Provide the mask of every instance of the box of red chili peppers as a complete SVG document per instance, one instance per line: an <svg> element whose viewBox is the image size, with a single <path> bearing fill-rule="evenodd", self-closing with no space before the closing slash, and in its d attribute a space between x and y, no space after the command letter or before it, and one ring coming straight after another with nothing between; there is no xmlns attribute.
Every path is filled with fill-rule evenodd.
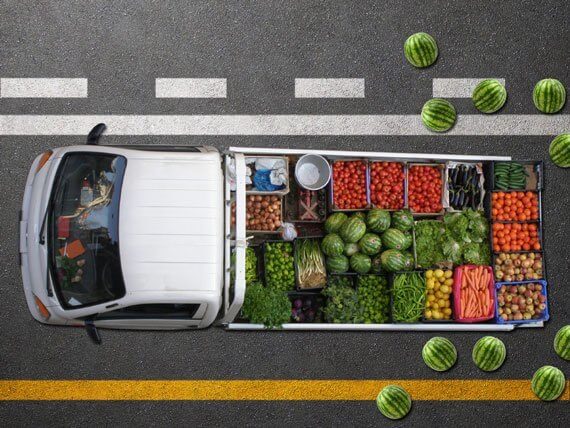
<svg viewBox="0 0 570 428"><path fill-rule="evenodd" d="M337 159L332 162L332 177L329 185L330 191L330 206L332 211L356 211L370 208L370 198L368 161L363 159Z"/></svg>
<svg viewBox="0 0 570 428"><path fill-rule="evenodd" d="M375 160L369 163L370 177L370 200L373 207L393 211L400 210L408 207L406 182L407 172L407 165L403 162L396 162Z"/></svg>
<svg viewBox="0 0 570 428"><path fill-rule="evenodd" d="M444 175L445 164L429 163L424 164L414 163L408 166L407 182L408 200L408 205L411 212L416 216L429 216L440 215L444 213L443 203Z"/></svg>

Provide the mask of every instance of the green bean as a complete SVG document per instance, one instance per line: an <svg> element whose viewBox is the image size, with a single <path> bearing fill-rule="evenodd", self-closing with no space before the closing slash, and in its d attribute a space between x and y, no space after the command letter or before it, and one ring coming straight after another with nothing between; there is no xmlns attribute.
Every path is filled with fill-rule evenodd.
<svg viewBox="0 0 570 428"><path fill-rule="evenodd" d="M397 322L417 322L421 317L424 309L425 291L426 288L423 276L419 273L415 272L413 273L399 274L394 278L393 289L393 320Z"/></svg>

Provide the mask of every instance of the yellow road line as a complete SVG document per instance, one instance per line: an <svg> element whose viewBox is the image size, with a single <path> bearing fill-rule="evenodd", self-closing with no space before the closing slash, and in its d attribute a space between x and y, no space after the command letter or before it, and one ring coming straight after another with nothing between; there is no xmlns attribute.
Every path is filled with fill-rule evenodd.
<svg viewBox="0 0 570 428"><path fill-rule="evenodd" d="M0 380L0 401L28 400L32 401L41 400L117 400L121 401L148 400L291 400L317 401L338 400L373 400L381 388L389 384L398 384L407 390L414 400L440 401L445 400L482 400L486 401L525 400L537 400L530 388L530 380ZM561 399L570 401L570 380Z"/></svg>

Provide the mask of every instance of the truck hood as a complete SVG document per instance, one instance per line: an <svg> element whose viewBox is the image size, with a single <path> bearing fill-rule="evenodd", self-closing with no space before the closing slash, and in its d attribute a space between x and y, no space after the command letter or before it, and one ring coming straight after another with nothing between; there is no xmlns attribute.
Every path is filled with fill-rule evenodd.
<svg viewBox="0 0 570 428"><path fill-rule="evenodd" d="M217 153L159 153L145 152L128 158L121 196L119 220L120 254L125 285L128 293L160 292L210 292L221 293L223 266L224 227L223 180L220 157Z"/></svg>

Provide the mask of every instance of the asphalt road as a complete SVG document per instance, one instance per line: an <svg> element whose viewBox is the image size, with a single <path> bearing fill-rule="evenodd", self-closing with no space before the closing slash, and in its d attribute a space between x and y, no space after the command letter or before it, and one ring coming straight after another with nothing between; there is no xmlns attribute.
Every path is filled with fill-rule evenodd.
<svg viewBox="0 0 570 428"><path fill-rule="evenodd" d="M535 114L530 97L534 83L544 77L558 77L570 90L570 6L566 1L516 2L425 2L421 7L396 1L314 2L189 2L147 1L39 2L3 0L0 5L0 77L88 77L89 97L85 99L0 99L0 114L417 114L430 95L433 77L504 77L510 97L502 113ZM216 328L192 332L145 332L103 331L104 346L91 345L83 330L42 326L32 319L26 308L17 261L17 217L27 171L33 158L47 147L83 143L82 137L5 137L0 137L0 184L4 200L0 204L0 296L0 379L345 379L434 378L434 374L419 360L421 347L431 333L332 333L226 332ZM439 136L415 137L105 137L104 143L212 144L222 149L231 145L480 154L505 154L521 159L540 159L546 162L546 188L543 196L546 261L552 319L543 330L527 329L499 335L508 347L509 357L501 370L484 376L490 379L530 378L535 369L550 362L570 373L552 351L553 334L570 319L569 248L566 238L570 208L569 172L552 166L548 158L549 137L455 137ZM220 425L377 425L389 422L380 416L373 403L287 403L0 403L1 425ZM460 426L507 425L529 426L547 422L550 426L566 426L570 415L568 403L422 403L414 403L414 410L404 422L406 426L456 424ZM155 99L153 82L156 77L227 77L227 99ZM294 77L365 77L365 99L294 99ZM435 66L418 71L405 63L401 49L406 36L417 31L427 31L437 39L441 54ZM445 379L483 377L470 362L470 349L480 334L450 334L459 351L459 362L451 372L436 376ZM469 99L453 101L460 113L476 114ZM568 104L561 113L570 113Z"/></svg>

